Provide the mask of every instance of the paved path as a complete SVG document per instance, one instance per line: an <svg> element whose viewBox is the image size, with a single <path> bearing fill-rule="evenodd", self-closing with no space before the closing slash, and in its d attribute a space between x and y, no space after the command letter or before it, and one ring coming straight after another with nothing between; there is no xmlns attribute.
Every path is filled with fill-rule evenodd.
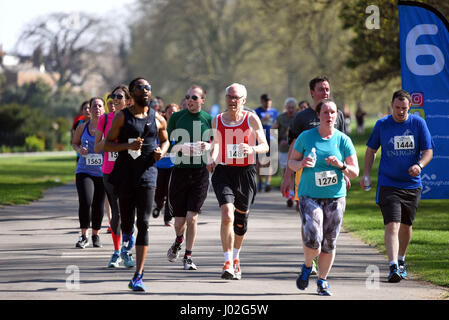
<svg viewBox="0 0 449 320"><path fill-rule="evenodd" d="M351 300L439 299L449 291L412 278L397 284L386 283L387 268L385 257L345 232L341 233L337 245L338 250L336 260L328 280L334 295L330 297L317 297L314 277L306 291L299 291L294 282L303 259L298 216L294 209L288 209L278 191L258 194L250 217L248 233L241 256L243 279L239 281L225 281L220 279L223 258L219 236L220 217L214 193L210 193L204 207L204 213L200 215L198 235L194 253L194 260L199 267L198 271L184 271L180 263L169 263L165 254L174 239L174 230L163 225L162 217L151 219L150 234L150 250L147 256L145 282L149 292L136 294L129 291L126 286L134 271L125 268L113 269L105 268L112 252L112 240L103 229L101 236L104 248L75 249L75 243L78 237L77 196L74 183L45 191L44 198L29 205L0 207L0 299L103 299L200 300L298 300L336 299ZM72 284L79 273L79 289ZM375 276L378 269L380 277Z"/></svg>

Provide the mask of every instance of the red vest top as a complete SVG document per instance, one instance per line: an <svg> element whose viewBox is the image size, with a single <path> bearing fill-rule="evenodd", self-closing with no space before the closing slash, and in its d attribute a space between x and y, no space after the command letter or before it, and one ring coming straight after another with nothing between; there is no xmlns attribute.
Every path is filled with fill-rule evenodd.
<svg viewBox="0 0 449 320"><path fill-rule="evenodd" d="M243 156L243 153L238 144L245 143L251 146L255 146L256 139L255 134L251 128L249 122L249 112L246 112L241 122L236 125L226 125L222 120L222 114L217 115L217 137L220 147L217 163L233 166L247 166L255 163L255 157L254 153L246 157Z"/></svg>

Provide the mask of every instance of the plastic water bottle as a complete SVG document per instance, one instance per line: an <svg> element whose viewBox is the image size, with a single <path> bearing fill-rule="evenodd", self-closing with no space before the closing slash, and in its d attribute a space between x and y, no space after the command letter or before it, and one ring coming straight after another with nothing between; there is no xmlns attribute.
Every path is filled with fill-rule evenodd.
<svg viewBox="0 0 449 320"><path fill-rule="evenodd" d="M364 189L365 191L369 191L371 189L371 185L369 179L369 177L367 176L363 176L362 180L363 182Z"/></svg>
<svg viewBox="0 0 449 320"><path fill-rule="evenodd" d="M89 141L87 140L85 140L85 147L89 152Z"/></svg>
<svg viewBox="0 0 449 320"><path fill-rule="evenodd" d="M313 147L309 155L307 156L310 157L313 159L313 166L311 167L315 167L316 161L317 160L316 149L314 148Z"/></svg>

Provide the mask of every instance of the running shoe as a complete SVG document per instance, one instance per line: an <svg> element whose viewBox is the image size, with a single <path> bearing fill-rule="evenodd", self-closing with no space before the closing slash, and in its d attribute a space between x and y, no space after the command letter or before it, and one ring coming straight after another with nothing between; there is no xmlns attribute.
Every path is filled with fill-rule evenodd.
<svg viewBox="0 0 449 320"><path fill-rule="evenodd" d="M318 259L316 258L313 260L312 269L311 275L317 275L317 261Z"/></svg>
<svg viewBox="0 0 449 320"><path fill-rule="evenodd" d="M392 264L394 265L390 265L390 272L388 276L388 282L392 283L396 283L401 281L402 278L399 271L398 266L397 264Z"/></svg>
<svg viewBox="0 0 449 320"><path fill-rule="evenodd" d="M170 262L175 262L177 259L179 255L182 245L182 243L179 243L175 241L168 251L167 253L167 257Z"/></svg>
<svg viewBox="0 0 449 320"><path fill-rule="evenodd" d="M290 208L293 206L293 200L289 198L287 201L287 207Z"/></svg>
<svg viewBox="0 0 449 320"><path fill-rule="evenodd" d="M160 209L156 208L154 208L152 212L153 219L154 218L158 218L160 214Z"/></svg>
<svg viewBox="0 0 449 320"><path fill-rule="evenodd" d="M404 260L399 260L398 263L399 263L398 267L400 275L402 279L406 279L407 277L407 271L406 264Z"/></svg>
<svg viewBox="0 0 449 320"><path fill-rule="evenodd" d="M102 247L101 240L100 242L100 237L97 235L92 235L92 241L93 247L100 248Z"/></svg>
<svg viewBox="0 0 449 320"><path fill-rule="evenodd" d="M142 292L146 291L146 287L143 284L142 280L144 272L142 270L142 274L135 274L130 282L129 281L128 287L134 291L137 291Z"/></svg>
<svg viewBox="0 0 449 320"><path fill-rule="evenodd" d="M317 291L318 295L323 296L331 296L332 294L329 290L330 287L327 281L323 279L319 278L317 281Z"/></svg>
<svg viewBox="0 0 449 320"><path fill-rule="evenodd" d="M184 258L183 261L184 266L184 270L197 270L197 267L193 262L191 258L192 257L186 257L188 258Z"/></svg>
<svg viewBox="0 0 449 320"><path fill-rule="evenodd" d="M235 276L234 270L232 265L230 261L226 261L223 267L223 271L221 277L222 279L229 280L233 280Z"/></svg>
<svg viewBox="0 0 449 320"><path fill-rule="evenodd" d="M120 263L122 260L120 256L120 252L115 250L108 264L108 267L111 268L118 268Z"/></svg>
<svg viewBox="0 0 449 320"><path fill-rule="evenodd" d="M81 235L78 240L76 244L77 249L78 248L82 248L83 250L87 245L88 247L89 243L88 239L85 235Z"/></svg>
<svg viewBox="0 0 449 320"><path fill-rule="evenodd" d="M233 263L234 269L234 280L241 280L242 274L240 266L239 261L238 259L234 259Z"/></svg>
<svg viewBox="0 0 449 320"><path fill-rule="evenodd" d="M120 255L123 260L125 267L131 268L135 266L135 262L132 256L132 253L124 248L122 248L120 254Z"/></svg>
<svg viewBox="0 0 449 320"><path fill-rule="evenodd" d="M265 192L270 192L271 190L271 185L269 184L265 184Z"/></svg>
<svg viewBox="0 0 449 320"><path fill-rule="evenodd" d="M165 226L170 227L174 226L173 225L171 221L165 221L164 220Z"/></svg>
<svg viewBox="0 0 449 320"><path fill-rule="evenodd" d="M304 263L302 266L302 269L300 273L297 278L296 283L298 289L303 290L308 287L309 279L312 269L312 267L308 268L307 268Z"/></svg>

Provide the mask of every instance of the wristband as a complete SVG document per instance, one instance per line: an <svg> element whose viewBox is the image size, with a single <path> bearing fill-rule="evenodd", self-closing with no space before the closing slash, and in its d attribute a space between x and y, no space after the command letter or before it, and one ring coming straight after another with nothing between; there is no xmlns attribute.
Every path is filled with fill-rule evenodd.
<svg viewBox="0 0 449 320"><path fill-rule="evenodd" d="M423 170L423 166L422 165L420 162L415 163L420 167L421 170Z"/></svg>

